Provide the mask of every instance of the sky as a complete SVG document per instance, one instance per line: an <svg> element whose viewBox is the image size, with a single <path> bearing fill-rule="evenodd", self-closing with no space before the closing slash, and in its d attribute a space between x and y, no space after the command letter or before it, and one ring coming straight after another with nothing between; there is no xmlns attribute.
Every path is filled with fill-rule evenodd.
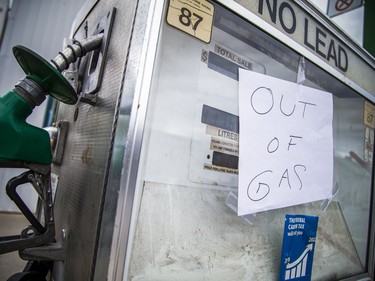
<svg viewBox="0 0 375 281"><path fill-rule="evenodd" d="M345 32L355 40L358 44L362 46L363 38L363 26L364 10L363 6L356 9L340 15L333 17L332 20ZM322 11L325 13L327 12L328 0L308 0L315 5Z"/></svg>

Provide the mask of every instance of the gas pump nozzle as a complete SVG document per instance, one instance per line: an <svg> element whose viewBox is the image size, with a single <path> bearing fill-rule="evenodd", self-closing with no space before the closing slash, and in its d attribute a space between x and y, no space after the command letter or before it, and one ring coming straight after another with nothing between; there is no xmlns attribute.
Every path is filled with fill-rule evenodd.
<svg viewBox="0 0 375 281"><path fill-rule="evenodd" d="M55 231L53 209L53 203L51 187L51 171L52 155L50 137L47 131L27 123L26 119L32 112L34 108L42 103L48 94L60 101L67 104L75 104L78 99L77 94L68 81L60 73L79 58L84 56L89 52L100 47L104 35L98 34L81 41L74 41L53 60L51 64L34 52L23 46L14 46L13 52L18 62L26 74L25 78L20 81L13 89L0 98L0 128L2 137L0 139L0 168L26 168L30 170L10 180L7 185L7 193L31 224L19 235L0 237L0 254L55 242ZM37 192L40 204L44 213L44 226L31 212L17 192L16 187L29 182Z"/></svg>
<svg viewBox="0 0 375 281"><path fill-rule="evenodd" d="M89 52L99 48L101 45L103 38L103 33L100 33L80 41L73 40L73 44L67 46L67 48L61 52L51 61L57 69L61 72L67 69L71 63L75 62L79 58L85 56Z"/></svg>

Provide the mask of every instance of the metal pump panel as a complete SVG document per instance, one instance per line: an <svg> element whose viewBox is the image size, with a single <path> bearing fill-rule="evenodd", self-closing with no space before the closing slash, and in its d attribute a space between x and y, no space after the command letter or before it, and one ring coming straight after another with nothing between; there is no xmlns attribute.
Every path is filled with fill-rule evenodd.
<svg viewBox="0 0 375 281"><path fill-rule="evenodd" d="M72 40L83 40L92 35L102 34L104 40L97 51L73 64L66 72L66 77L74 77L79 98L74 106L60 104L55 120L69 123L62 162L52 166L51 177L56 190L54 205L57 232L64 230L64 239L56 237L58 243L64 241L64 260L55 260L52 274L55 280L289 280L297 276L313 280L356 280L374 277L373 173L374 125L370 118L375 114L374 59L337 28L307 1L257 1L155 0L111 1L88 1L78 13L72 28ZM275 114L268 122L254 121L241 111L242 106L260 96L250 96L242 103L243 85L255 92L262 87L267 98L253 108L257 115ZM304 117L320 103L314 98L328 97L323 112L314 116L313 121L322 117L324 126L318 129L293 118L297 115ZM301 234L312 216L316 230L310 230L305 248L297 248L287 239ZM255 201L246 191L253 181L240 185L246 177L265 176L252 191L260 196ZM301 150L292 159L316 159L308 164L297 162L290 166L286 156L297 148ZM264 157L252 157L264 152L272 161L272 168L264 168ZM271 194L281 194L273 197L270 204L261 198L264 190ZM303 182L303 191L311 189L302 202L297 199ZM322 148L329 162L314 158ZM291 245L294 256L285 254L283 245ZM242 124L259 126L248 131L240 129ZM256 211L246 211L246 204L254 206ZM247 142L250 153L246 154L242 148ZM316 167L319 172L314 176L310 167ZM307 258L309 262L311 275L307 276ZM111 25L110 37L106 32ZM282 148L290 153L281 154Z"/></svg>

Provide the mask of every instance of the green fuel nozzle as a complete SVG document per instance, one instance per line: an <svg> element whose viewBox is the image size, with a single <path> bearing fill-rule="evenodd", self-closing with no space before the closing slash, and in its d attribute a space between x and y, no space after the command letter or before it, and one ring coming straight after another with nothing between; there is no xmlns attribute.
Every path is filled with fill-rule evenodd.
<svg viewBox="0 0 375 281"><path fill-rule="evenodd" d="M0 254L16 251L34 259L45 258L45 253L49 252L49 248L45 246L44 250L37 249L34 253L32 249L40 245L49 244L55 254L63 252L62 245L52 245L55 241L55 228L51 179L52 150L49 133L45 130L27 123L26 120L36 106L41 105L48 94L65 104L75 104L78 100L77 94L71 85L60 72L68 68L70 64L90 51L99 48L102 43L103 34L97 34L80 42L75 41L56 57L51 64L32 51L22 46L16 46L12 49L16 59L26 74L25 78L20 81L13 89L0 98L0 167L8 167L13 168L17 167L31 169L9 180L6 186L6 192L8 196L16 205L30 223L19 235L4 236L0 237ZM32 212L17 191L17 187L26 183L31 184L39 197L38 205L40 209L37 216ZM45 220L40 220L43 212Z"/></svg>
<svg viewBox="0 0 375 281"><path fill-rule="evenodd" d="M44 164L50 164L52 159L52 154L49 142L49 136L46 130L30 125L26 121L27 117L32 113L33 108L25 98L18 94L16 89L1 97L0 98L0 126L1 130L0 147L0 166L7 166L8 161L17 161Z"/></svg>
<svg viewBox="0 0 375 281"><path fill-rule="evenodd" d="M45 99L46 95L50 95L60 101L67 104L75 104L78 99L77 94L71 85L60 72L68 68L70 64L87 53L101 46L102 34L98 34L82 41L75 41L70 45L53 60L51 64L34 52L27 48L22 46L15 46L13 49L14 56L27 76L17 84L14 89L10 91L0 98L0 167L14 167L14 162L43 164L51 165L52 159L52 154L49 133L43 129L34 126L26 122L27 117L31 114L35 106L39 106Z"/></svg>

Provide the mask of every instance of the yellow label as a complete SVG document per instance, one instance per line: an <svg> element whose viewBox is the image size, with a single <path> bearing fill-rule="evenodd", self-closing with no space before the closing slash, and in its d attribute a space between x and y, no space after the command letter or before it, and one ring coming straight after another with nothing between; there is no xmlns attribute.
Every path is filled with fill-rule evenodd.
<svg viewBox="0 0 375 281"><path fill-rule="evenodd" d="M369 127L373 129L375 129L375 106L369 102L365 101L364 114L364 124Z"/></svg>
<svg viewBox="0 0 375 281"><path fill-rule="evenodd" d="M201 40L207 43L209 43L211 39L213 16L214 12L214 6L206 0L170 0L168 10L167 18L167 22L171 25Z"/></svg>

